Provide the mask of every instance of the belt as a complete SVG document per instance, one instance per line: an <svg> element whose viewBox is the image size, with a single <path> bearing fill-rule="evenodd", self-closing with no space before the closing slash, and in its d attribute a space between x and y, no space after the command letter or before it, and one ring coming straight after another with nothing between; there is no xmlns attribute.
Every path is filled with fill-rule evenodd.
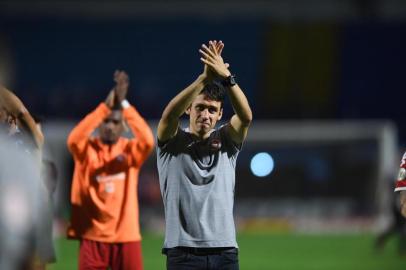
<svg viewBox="0 0 406 270"><path fill-rule="evenodd" d="M212 255L224 253L224 252L229 253L237 253L238 255L238 249L234 247L221 247L205 248L187 247L181 246L179 246L174 248L182 251L188 253L196 255Z"/></svg>

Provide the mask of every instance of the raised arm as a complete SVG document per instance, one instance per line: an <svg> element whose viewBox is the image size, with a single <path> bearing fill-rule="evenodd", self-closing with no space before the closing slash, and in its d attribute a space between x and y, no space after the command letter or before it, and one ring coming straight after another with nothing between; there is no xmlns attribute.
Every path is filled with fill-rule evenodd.
<svg viewBox="0 0 406 270"><path fill-rule="evenodd" d="M150 127L143 117L139 113L133 106L129 105L129 107L123 109L123 115L135 138L132 141L132 151L137 163L139 164L143 162L148 156L153 149L154 145L154 136L152 131Z"/></svg>
<svg viewBox="0 0 406 270"><path fill-rule="evenodd" d="M111 110L114 104L114 90L110 90L109 94L104 103L101 103L95 110L90 113L73 128L68 137L67 142L68 147L71 153L75 155L80 158L85 151L88 141L88 140L92 133L102 122L111 112Z"/></svg>
<svg viewBox="0 0 406 270"><path fill-rule="evenodd" d="M252 112L247 99L240 87L232 80L234 79L229 69L229 65L224 62L221 56L221 52L213 41L209 41L209 47L203 45L200 51L202 55L201 61L209 67L224 83L235 114L231 118L228 127L228 131L233 141L237 143L242 143L246 137L249 126L252 120ZM220 48L222 49L224 45Z"/></svg>
<svg viewBox="0 0 406 270"><path fill-rule="evenodd" d="M177 130L179 123L179 119L190 105L195 98L204 88L205 82L208 78L207 74L207 68L196 80L183 90L171 100L164 110L158 125L157 132L157 136L159 141L163 142L167 141L176 135Z"/></svg>
<svg viewBox="0 0 406 270"><path fill-rule="evenodd" d="M196 97L203 89L205 84L213 80L215 75L208 66L209 65L204 65L204 69L202 74L191 84L183 90L171 100L165 108L159 122L157 132L157 136L159 141L164 142L175 136L179 125L179 119L190 105ZM215 44L217 51L221 52L223 45L222 43Z"/></svg>
<svg viewBox="0 0 406 270"><path fill-rule="evenodd" d="M75 126L70 133L68 137L67 142L68 147L72 154L77 154L79 155L84 152L88 142L89 138L95 129L102 123L103 119L109 115L111 111L109 107L105 103L101 103L95 110L90 113Z"/></svg>
<svg viewBox="0 0 406 270"><path fill-rule="evenodd" d="M0 104L5 110L8 113L15 119L16 119L21 129L29 134L33 141L35 146L39 149L41 149L43 145L44 141L44 137L41 131L37 126L33 118L20 99L13 93L4 87L0 86Z"/></svg>
<svg viewBox="0 0 406 270"><path fill-rule="evenodd" d="M131 106L126 99L127 94L129 85L129 79L127 74L123 71L115 71L114 79L116 83L115 91L116 101L123 109L123 114L124 118L128 124L135 138L133 139L131 144L133 155L135 158L137 163L142 163L148 156L152 150L154 146L154 138L153 133L147 122L145 120L139 113L134 106Z"/></svg>

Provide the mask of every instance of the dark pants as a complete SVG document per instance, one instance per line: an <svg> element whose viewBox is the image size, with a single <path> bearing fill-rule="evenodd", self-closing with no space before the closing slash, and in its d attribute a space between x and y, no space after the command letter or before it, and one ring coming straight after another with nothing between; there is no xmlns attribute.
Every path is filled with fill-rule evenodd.
<svg viewBox="0 0 406 270"><path fill-rule="evenodd" d="M165 252L167 256L167 269L170 270L239 270L238 255L238 249L234 248L225 249L217 248L197 248L179 247L169 249Z"/></svg>

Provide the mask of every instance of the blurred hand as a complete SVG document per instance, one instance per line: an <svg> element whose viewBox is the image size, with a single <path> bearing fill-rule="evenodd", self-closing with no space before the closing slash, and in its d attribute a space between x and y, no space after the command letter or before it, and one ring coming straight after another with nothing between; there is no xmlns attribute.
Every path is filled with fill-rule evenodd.
<svg viewBox="0 0 406 270"><path fill-rule="evenodd" d="M209 41L209 47L203 44L201 49L198 51L202 54L201 60L205 65L205 72L208 77L212 76L211 72L216 75L222 78L226 78L232 74L228 69L230 65L225 63L221 55L224 45L222 41L216 42L218 41Z"/></svg>
<svg viewBox="0 0 406 270"><path fill-rule="evenodd" d="M114 74L114 81L116 82L115 91L117 102L121 103L121 101L125 99L128 91L129 85L129 78L126 72L124 71L116 70Z"/></svg>
<svg viewBox="0 0 406 270"><path fill-rule="evenodd" d="M111 109L113 109L115 102L115 93L114 89L110 91L105 101L105 104Z"/></svg>

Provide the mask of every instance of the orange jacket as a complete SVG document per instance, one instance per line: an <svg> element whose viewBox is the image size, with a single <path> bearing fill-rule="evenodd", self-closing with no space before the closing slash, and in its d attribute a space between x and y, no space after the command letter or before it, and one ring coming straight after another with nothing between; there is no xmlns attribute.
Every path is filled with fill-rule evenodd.
<svg viewBox="0 0 406 270"><path fill-rule="evenodd" d="M98 137L91 137L92 133L112 111L102 102L96 109L85 117L71 132L67 141L68 147L73 156L75 166L71 190L71 202L72 206L71 221L68 231L68 238L83 238L96 241L111 243L134 241L141 240L139 224L138 193L138 178L140 167L147 158L154 146L154 137L151 129L133 106L123 109L123 115L133 133L135 138L129 139L122 137L113 145L104 145Z"/></svg>

